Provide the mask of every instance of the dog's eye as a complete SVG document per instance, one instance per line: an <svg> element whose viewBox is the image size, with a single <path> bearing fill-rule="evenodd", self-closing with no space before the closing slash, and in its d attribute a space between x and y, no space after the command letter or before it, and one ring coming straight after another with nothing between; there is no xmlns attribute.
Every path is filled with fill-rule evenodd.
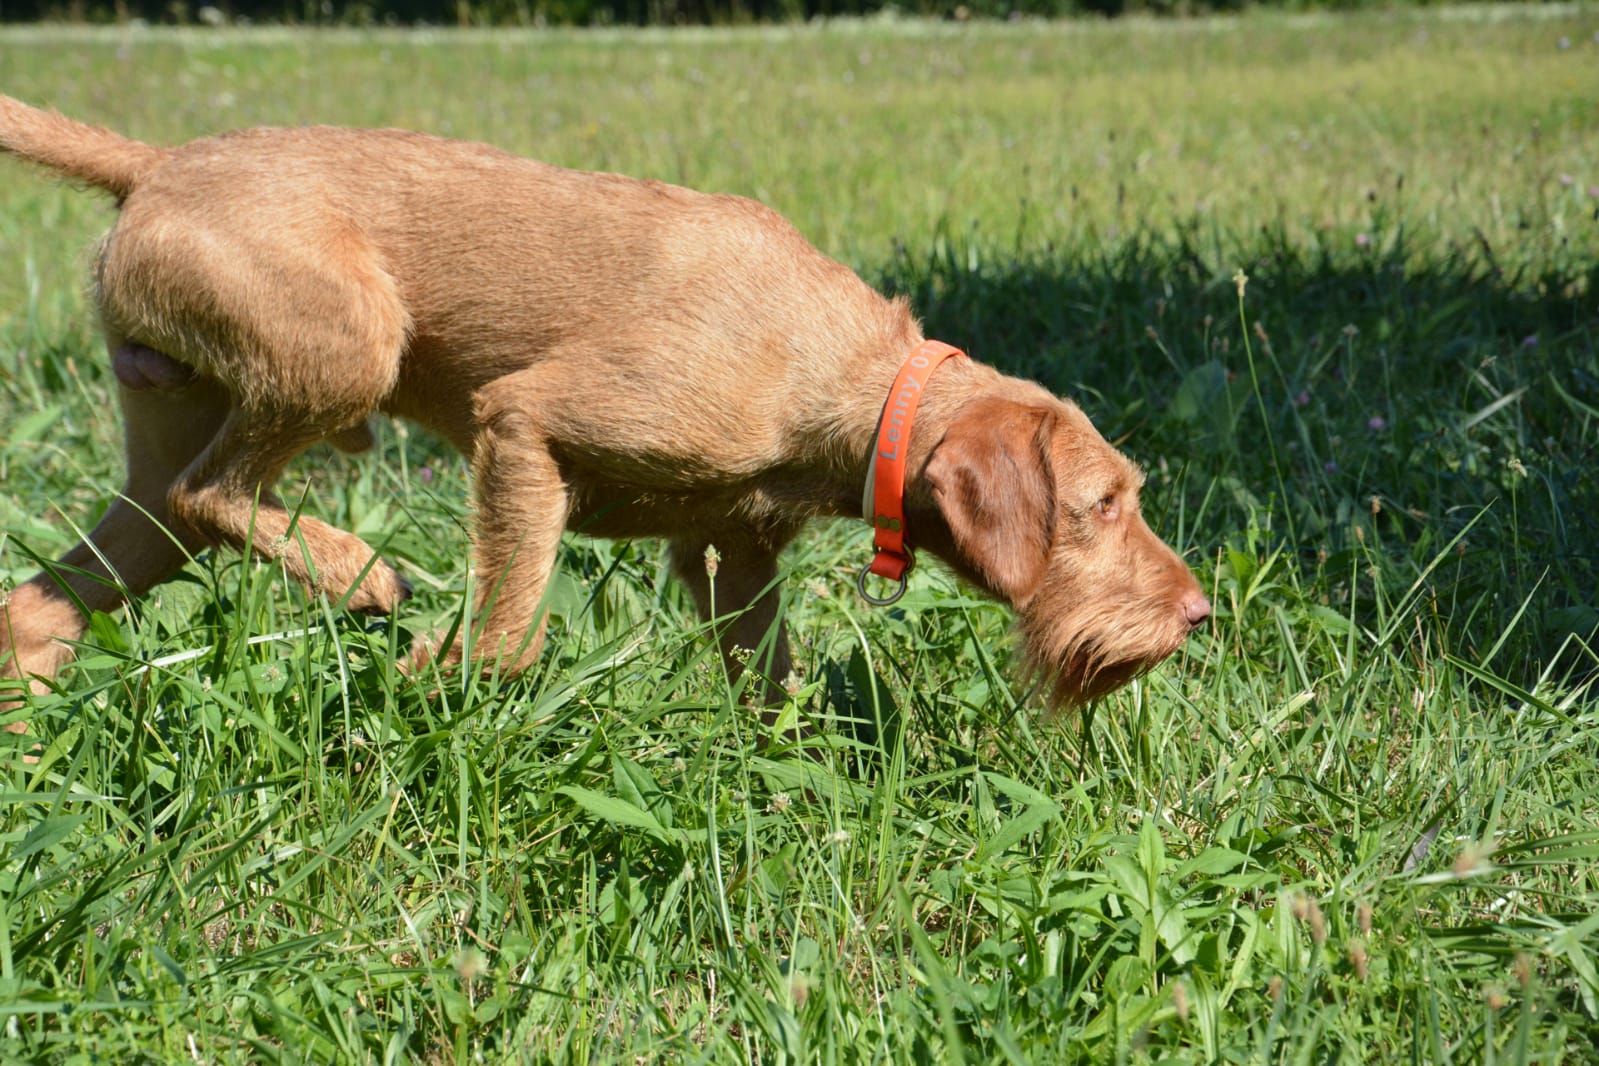
<svg viewBox="0 0 1599 1066"><path fill-rule="evenodd" d="M1097 504L1097 509L1101 516L1107 519L1115 519L1119 512L1118 501L1114 494L1102 497Z"/></svg>

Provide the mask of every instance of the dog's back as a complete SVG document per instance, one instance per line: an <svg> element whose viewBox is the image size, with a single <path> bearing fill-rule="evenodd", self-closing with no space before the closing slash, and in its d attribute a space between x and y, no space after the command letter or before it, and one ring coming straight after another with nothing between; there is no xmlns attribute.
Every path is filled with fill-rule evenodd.
<svg viewBox="0 0 1599 1066"><path fill-rule="evenodd" d="M814 248L777 213L756 202L617 175L566 170L481 145L405 131L312 127L245 129L163 150L0 97L0 147L116 194L123 213L102 246L96 270L96 298L109 339L146 345L217 381L246 404L269 403L276 394L319 398L329 423L348 424L379 408L420 420L467 450L477 389L509 372L546 358L592 364L567 376L579 388L601 380L646 391L635 404L618 395L590 407L656 412L634 440L667 429L660 444L699 450L749 433L748 420L704 404L706 393L785 396L853 374L857 351L837 351L835 337L872 334L871 349L901 346L915 329L909 315ZM658 413L677 409L706 436L674 440ZM755 424L763 431L792 434L818 428L787 425L785 400ZM699 368L691 384L677 371L686 358ZM627 373L609 373L612 357L626 360Z"/></svg>

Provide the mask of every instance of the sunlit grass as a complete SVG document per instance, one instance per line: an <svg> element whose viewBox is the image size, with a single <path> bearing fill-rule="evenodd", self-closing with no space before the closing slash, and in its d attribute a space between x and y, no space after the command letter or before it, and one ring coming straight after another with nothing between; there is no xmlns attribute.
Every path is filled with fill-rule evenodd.
<svg viewBox="0 0 1599 1066"><path fill-rule="evenodd" d="M0 793L0 1059L589 1061L1581 1061L1592 1056L1599 995L1595 539L1599 388L1594 264L1599 261L1599 20L1582 8L1195 22L957 27L919 23L663 34L242 34L37 30L0 32L0 90L157 141L270 121L400 125L481 139L567 165L611 169L761 197L878 284L910 295L932 334L1072 395L1148 469L1151 520L1193 563L1217 607L1214 624L1167 665L1076 719L1048 720L1011 669L1006 615L928 566L895 611L871 612L850 591L864 532L849 522L816 530L791 553L788 614L807 683L791 711L820 723L826 750L799 753L759 734L654 543L568 543L545 657L531 677L414 685L391 665L413 634L456 623L466 582L465 466L425 435L384 426L378 460L320 455L294 472L310 511L358 532L404 568L419 593L393 621L365 626L286 586L272 568L209 554L144 604L97 625L61 690L30 707L39 762L12 748ZM82 293L83 248L111 218L104 201L4 162L0 198L0 580L16 582L68 545L119 483L119 425Z"/></svg>

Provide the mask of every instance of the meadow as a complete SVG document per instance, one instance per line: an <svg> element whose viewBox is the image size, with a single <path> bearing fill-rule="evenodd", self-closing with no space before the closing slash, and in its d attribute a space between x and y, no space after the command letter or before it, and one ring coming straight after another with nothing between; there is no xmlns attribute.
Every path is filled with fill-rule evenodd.
<svg viewBox="0 0 1599 1066"><path fill-rule="evenodd" d="M819 731L807 750L762 732L654 542L567 541L542 664L519 680L472 672L440 686L401 677L392 662L414 635L461 624L469 519L464 462L426 434L384 422L376 459L316 452L294 467L283 493L397 559L417 594L386 623L343 617L266 565L208 552L144 603L101 617L56 691L30 701L31 737L0 739L0 1061L945 1063L1599 1062L1599 232L1599 11L1541 6L1160 22L957 24L893 20L693 31L201 31L35 27L0 28L0 91L157 142L256 124L387 124L476 139L567 166L623 172L760 198L878 286L910 296L929 333L1071 396L1147 470L1150 524L1189 559L1217 610L1180 655L1080 714L1054 718L1012 667L1007 614L929 564L894 609L873 611L852 593L868 540L862 522L818 527L789 555L786 615L805 674L785 714ZM85 249L112 218L106 199L0 159L0 590L68 547L121 484L115 389L84 296Z"/></svg>

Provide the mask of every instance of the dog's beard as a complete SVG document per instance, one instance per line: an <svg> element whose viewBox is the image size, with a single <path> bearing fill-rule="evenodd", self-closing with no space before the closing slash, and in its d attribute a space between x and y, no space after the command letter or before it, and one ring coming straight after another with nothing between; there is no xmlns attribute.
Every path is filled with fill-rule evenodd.
<svg viewBox="0 0 1599 1066"><path fill-rule="evenodd" d="M1070 609L1051 610L1049 605L1035 600L1019 618L1026 671L1047 686L1051 708L1061 711L1107 695L1145 673L1177 650L1189 634L1176 607L1162 602L1140 607L1111 606L1084 614L1080 605L1074 614Z"/></svg>

